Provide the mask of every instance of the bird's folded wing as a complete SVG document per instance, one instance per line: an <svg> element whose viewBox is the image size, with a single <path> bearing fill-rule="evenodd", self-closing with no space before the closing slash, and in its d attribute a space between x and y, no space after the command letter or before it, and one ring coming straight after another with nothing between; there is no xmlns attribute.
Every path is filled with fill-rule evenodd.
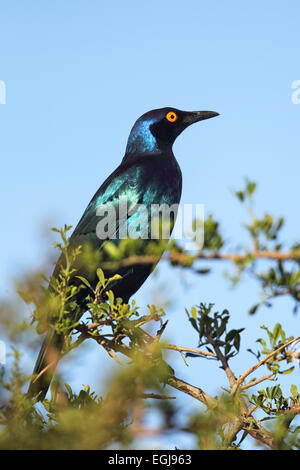
<svg viewBox="0 0 300 470"><path fill-rule="evenodd" d="M95 248L99 249L107 239L115 239L117 233L120 229L121 224L127 225L130 218L134 216L138 207L137 205L142 203L143 195L143 191L138 185L136 175L137 168L132 168L124 172L121 172L113 177L108 179L99 189L89 204L74 231L70 239L71 246L77 246L80 244L90 243ZM98 224L104 223L104 218L106 223L110 224L107 230L106 238L99 236L99 232L97 229Z"/></svg>

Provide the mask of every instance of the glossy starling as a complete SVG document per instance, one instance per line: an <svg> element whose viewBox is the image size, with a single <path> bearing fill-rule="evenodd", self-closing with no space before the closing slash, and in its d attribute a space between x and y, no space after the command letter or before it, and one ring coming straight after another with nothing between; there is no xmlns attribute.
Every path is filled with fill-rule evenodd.
<svg viewBox="0 0 300 470"><path fill-rule="evenodd" d="M95 251L103 251L105 240L100 237L96 227L99 222L97 211L100 207L109 209L113 208L117 217L112 232L108 238L118 246L121 239L120 232L126 227L130 238L130 229L136 225L137 216L142 217L140 206L149 209L146 218L151 212L151 206L164 204L171 206L180 202L182 187L182 177L180 168L174 156L172 149L173 144L178 135L190 125L196 122L218 116L217 112L207 111L188 112L169 107L149 111L141 116L134 125L129 136L125 154L120 164L116 169L105 181L98 190L90 202L69 240L71 248L89 244ZM51 329L47 332L34 369L32 381L29 388L28 394L41 400L45 397L62 349L64 340L62 335ZM113 291L116 297L121 297L126 304L129 299L140 287L145 281L153 269L153 265L138 264L125 267L117 271L122 277L110 287ZM98 280L95 267L91 268L82 263L77 265L73 283L78 284L78 275L87 278L91 284L95 286ZM87 293L80 290L76 299L79 308L77 314L77 319L87 310L85 297ZM119 202L126 197L128 211L125 220L120 217L118 210ZM143 247L147 247L150 238L150 229L151 223L147 225L145 220L149 237L144 237ZM62 257L58 260L53 274L54 278L59 275ZM108 277L116 273L104 270L104 274Z"/></svg>

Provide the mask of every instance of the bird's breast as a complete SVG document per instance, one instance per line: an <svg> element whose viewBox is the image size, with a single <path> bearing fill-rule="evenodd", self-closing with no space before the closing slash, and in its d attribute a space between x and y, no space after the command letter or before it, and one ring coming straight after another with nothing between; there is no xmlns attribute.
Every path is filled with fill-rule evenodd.
<svg viewBox="0 0 300 470"><path fill-rule="evenodd" d="M156 162L145 171L143 168L144 173L143 177L139 176L140 181L144 187L141 188L142 198L141 204L137 207L135 213L127 220L129 236L135 238L135 233L139 233L141 238L146 239L161 238L157 231L162 222L166 228L163 238L168 238L171 234L176 218L179 204L181 196L182 182L181 172L177 162L173 159L175 161L159 164Z"/></svg>

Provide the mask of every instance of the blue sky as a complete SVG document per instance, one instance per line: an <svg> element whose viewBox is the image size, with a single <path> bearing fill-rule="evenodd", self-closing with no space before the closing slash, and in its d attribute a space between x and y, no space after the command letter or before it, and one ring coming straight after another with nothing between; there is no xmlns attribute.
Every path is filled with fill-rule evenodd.
<svg viewBox="0 0 300 470"><path fill-rule="evenodd" d="M10 293L12 278L45 264L53 237L49 230L52 225L76 224L90 199L101 183L119 163L123 156L129 131L137 117L151 109L166 106L187 110L211 109L220 113L220 117L191 126L175 142L174 151L183 173L183 203L205 203L205 213L214 212L233 248L247 240L239 224L247 218L231 192L242 186L246 175L258 183L256 210L285 216L287 220L283 233L287 241L294 242L298 239L299 128L300 106L292 103L292 82L300 78L299 61L299 2L263 1L241 2L164 0L115 2L69 0L46 2L14 0L1 2L0 42L1 46L0 77L6 84L6 105L0 105L1 205L2 227L1 233L0 296ZM295 334L300 321L291 312L291 303L279 299L273 311L262 310L258 316L249 319L247 311L258 291L255 283L249 279L232 292L221 275L225 268L216 264L214 274L208 277L172 276L172 286L168 285L169 271L163 266L158 277L149 279L136 296L137 303L144 307L151 297L153 289L159 285L172 292L175 305L169 311L169 336L173 343L195 346L197 341L188 328L183 308L201 302L215 302L217 308L229 308L232 312L232 325L239 327L248 326L247 347L253 346L259 325L282 321L289 334ZM187 369L175 355L171 357L181 377L215 394L221 372L209 363L195 361ZM91 382L98 388L98 377L92 376L83 356L74 358L74 385ZM101 357L100 376L112 362L91 345L87 362ZM245 354L236 365L236 373L241 373L252 358Z"/></svg>

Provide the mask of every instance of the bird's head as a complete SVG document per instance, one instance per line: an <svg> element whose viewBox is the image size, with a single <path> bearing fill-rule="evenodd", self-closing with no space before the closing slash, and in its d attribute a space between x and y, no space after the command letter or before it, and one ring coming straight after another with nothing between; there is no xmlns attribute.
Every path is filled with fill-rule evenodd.
<svg viewBox="0 0 300 470"><path fill-rule="evenodd" d="M192 124L196 122L214 117L220 115L216 112L210 111L183 111L170 107L166 107L150 111L141 116L135 123L129 136L126 151L126 156L141 153L160 153L168 148L171 148L175 140L182 131Z"/></svg>

